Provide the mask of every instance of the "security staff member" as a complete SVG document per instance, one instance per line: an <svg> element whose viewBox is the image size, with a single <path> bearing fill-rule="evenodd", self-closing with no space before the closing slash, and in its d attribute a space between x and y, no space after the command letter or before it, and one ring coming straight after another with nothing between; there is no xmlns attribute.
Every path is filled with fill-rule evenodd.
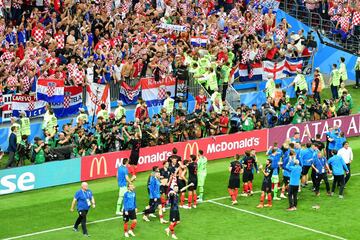
<svg viewBox="0 0 360 240"><path fill-rule="evenodd" d="M358 57L356 62L354 70L355 70L356 76L356 84L354 86L355 89L358 89L359 88L360 76L360 57Z"/></svg>
<svg viewBox="0 0 360 240"><path fill-rule="evenodd" d="M76 119L76 123L79 124L81 120L82 125L83 124L84 124L88 122L88 116L85 112L85 109L83 108L79 108L79 110L80 114L78 115Z"/></svg>
<svg viewBox="0 0 360 240"><path fill-rule="evenodd" d="M297 74L293 81L288 87L294 86L295 87L295 91L297 96L301 95L305 95L308 91L308 86L305 77L302 73L302 71L301 69L297 69Z"/></svg>
<svg viewBox="0 0 360 240"><path fill-rule="evenodd" d="M88 189L88 185L87 182L82 182L80 190L76 192L74 198L72 202L70 211L73 212L74 210L75 205L77 202L77 207L78 215L79 215L74 225L73 229L76 233L78 231L78 227L81 222L81 224L83 233L85 237L89 237L86 225L86 221L87 215L91 205L94 209L95 207L95 200L93 196L92 191Z"/></svg>
<svg viewBox="0 0 360 240"><path fill-rule="evenodd" d="M341 77L339 70L337 68L337 64L333 64L333 69L331 73L330 80L330 85L332 94L332 98L337 100L338 99L339 99L338 93L338 89L340 85L340 81Z"/></svg>
<svg viewBox="0 0 360 240"><path fill-rule="evenodd" d="M30 123L30 119L26 116L26 112L25 111L21 111L20 114L20 121L21 133L22 137L23 135L27 136L27 137L31 135Z"/></svg>

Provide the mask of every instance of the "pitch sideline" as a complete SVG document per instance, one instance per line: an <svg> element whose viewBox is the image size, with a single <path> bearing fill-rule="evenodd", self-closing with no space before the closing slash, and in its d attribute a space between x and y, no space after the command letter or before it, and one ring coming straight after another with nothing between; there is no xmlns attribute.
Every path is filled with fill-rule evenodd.
<svg viewBox="0 0 360 240"><path fill-rule="evenodd" d="M29 237L42 234L59 231L72 228L74 226L72 225L71 225L63 227L57 228L31 233L17 236L1 239L4 240L12 240ZM262 217L267 218L271 220L280 222L288 225L295 226L299 228L317 233L329 236L334 236L335 238L344 240L345 238L340 237L323 232L313 229L305 227L300 225L294 224L280 220L276 219L273 219L264 215L258 214ZM114 217L103 219L93 221L86 223L89 225L104 222L110 221L122 218L121 216L116 216L118 217ZM202 203L204 203L211 202L209 203L216 204L221 205L221 204L214 201L225 199L230 197L228 196L224 196L226 197L221 197L207 200ZM249 213L250 214L256 215L258 213L254 213L246 210L241 209L241 211L245 211ZM354 176L359 176L360 174L360 173L355 173L351 175ZM253 193L259 193L262 191L256 191ZM230 206L223 204L228 207L232 208L234 207ZM142 214L142 212L138 213L137 214L137 215Z"/></svg>

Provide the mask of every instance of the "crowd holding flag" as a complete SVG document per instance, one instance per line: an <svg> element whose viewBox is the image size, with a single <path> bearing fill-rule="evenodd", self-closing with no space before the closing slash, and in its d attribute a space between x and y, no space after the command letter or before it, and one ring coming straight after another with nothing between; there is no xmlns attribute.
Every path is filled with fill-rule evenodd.
<svg viewBox="0 0 360 240"><path fill-rule="evenodd" d="M60 103L64 102L64 82L63 80L55 79L39 79L37 83L37 87L36 89L37 95L37 99L45 101L49 103Z"/></svg>
<svg viewBox="0 0 360 240"><path fill-rule="evenodd" d="M110 110L110 90L109 85L105 85L94 83L92 83L86 87L86 105L89 113L92 114L95 112L97 114L101 109L101 104L105 104L109 112Z"/></svg>

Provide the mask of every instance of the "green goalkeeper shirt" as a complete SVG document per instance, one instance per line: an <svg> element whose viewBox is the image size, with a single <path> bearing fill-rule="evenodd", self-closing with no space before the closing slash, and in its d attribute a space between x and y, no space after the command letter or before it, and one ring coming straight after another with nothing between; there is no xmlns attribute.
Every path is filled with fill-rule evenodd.
<svg viewBox="0 0 360 240"><path fill-rule="evenodd" d="M207 172L207 167L206 169L207 163L207 158L204 156L200 156L197 162L198 166L198 175L199 173L202 174L206 174Z"/></svg>

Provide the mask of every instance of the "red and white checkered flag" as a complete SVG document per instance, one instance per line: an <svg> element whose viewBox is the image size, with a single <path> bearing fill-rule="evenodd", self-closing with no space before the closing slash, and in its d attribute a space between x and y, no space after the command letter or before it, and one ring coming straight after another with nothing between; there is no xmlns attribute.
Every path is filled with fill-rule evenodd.
<svg viewBox="0 0 360 240"><path fill-rule="evenodd" d="M65 92L64 95L64 108L68 108L70 107L71 97L71 93L69 92Z"/></svg>
<svg viewBox="0 0 360 240"><path fill-rule="evenodd" d="M254 74L254 71L252 67L250 67L248 76L250 80L252 78Z"/></svg>
<svg viewBox="0 0 360 240"><path fill-rule="evenodd" d="M166 95L166 87L165 85L161 85L158 90L158 99L165 99Z"/></svg>
<svg viewBox="0 0 360 240"><path fill-rule="evenodd" d="M30 101L28 104L28 109L29 111L33 111L35 108L35 102L34 101Z"/></svg>
<svg viewBox="0 0 360 240"><path fill-rule="evenodd" d="M47 93L48 97L52 97L55 93L56 84L52 82L49 82L47 88Z"/></svg>

